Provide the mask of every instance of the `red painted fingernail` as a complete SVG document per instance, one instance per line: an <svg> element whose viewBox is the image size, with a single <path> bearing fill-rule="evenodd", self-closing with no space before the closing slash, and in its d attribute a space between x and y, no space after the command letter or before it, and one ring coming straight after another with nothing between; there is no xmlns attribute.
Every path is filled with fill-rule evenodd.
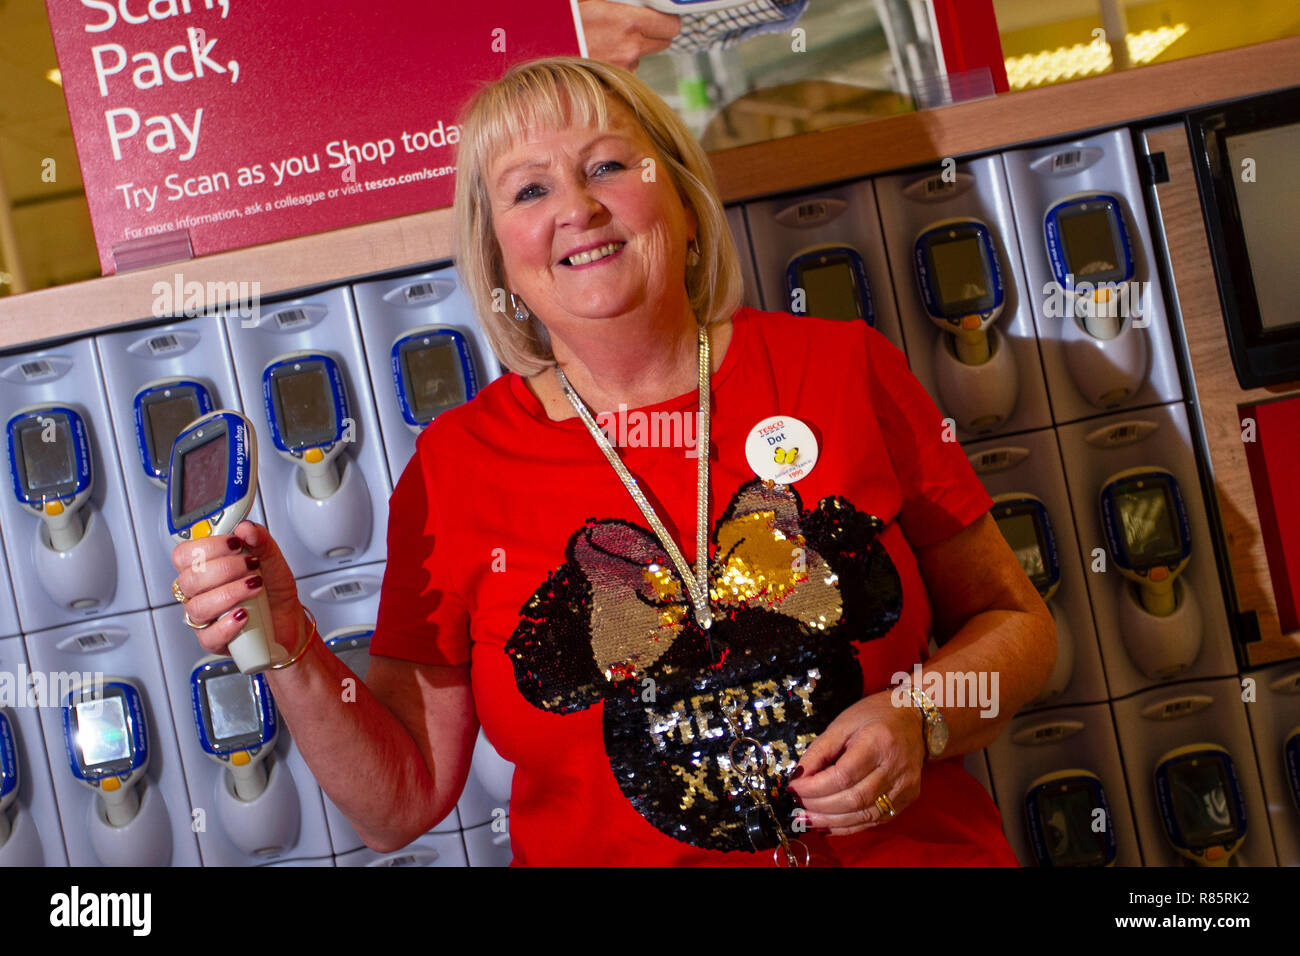
<svg viewBox="0 0 1300 956"><path fill-rule="evenodd" d="M243 542L239 539L233 536L232 536L227 539L227 545L230 550L237 551L243 547Z"/></svg>
<svg viewBox="0 0 1300 956"><path fill-rule="evenodd" d="M246 580L246 584L249 590L255 590L262 586L262 577L259 575L250 578Z"/></svg>
<svg viewBox="0 0 1300 956"><path fill-rule="evenodd" d="M260 567L260 560L256 557L251 555L246 557L246 566L249 571L256 570Z"/></svg>
<svg viewBox="0 0 1300 956"><path fill-rule="evenodd" d="M241 623L247 620L248 616L247 610L243 608L238 608L232 616L235 621Z"/></svg>

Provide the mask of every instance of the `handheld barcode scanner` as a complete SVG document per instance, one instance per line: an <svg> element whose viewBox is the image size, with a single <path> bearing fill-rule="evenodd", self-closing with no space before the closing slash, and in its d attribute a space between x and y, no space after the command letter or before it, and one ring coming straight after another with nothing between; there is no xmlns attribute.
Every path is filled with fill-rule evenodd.
<svg viewBox="0 0 1300 956"><path fill-rule="evenodd" d="M1043 502L1035 496L1021 493L1012 493L995 497L992 512L999 529L1014 553L1022 568L1045 602L1049 601L1059 587L1061 574L1056 541L1050 517Z"/></svg>
<svg viewBox="0 0 1300 956"><path fill-rule="evenodd" d="M1109 339L1117 336L1124 317L1120 312L1126 297L1124 287L1134 277L1134 260L1131 243L1118 199L1112 195L1101 193L1078 193L1065 197L1048 209L1044 221L1045 239L1052 272L1056 282L1072 301L1075 314L1082 319L1088 333L1099 339ZM1087 288L1078 290L1083 283Z"/></svg>
<svg viewBox="0 0 1300 956"><path fill-rule="evenodd" d="M477 393L478 387L473 362L466 338L460 331L450 328L431 325L409 330L395 340L391 350L391 366L401 414L408 428L418 433L440 413L469 401Z"/></svg>
<svg viewBox="0 0 1300 956"><path fill-rule="evenodd" d="M264 676L241 674L232 660L216 656L208 656L199 661L191 671L190 680L193 712L201 746L211 759L232 772L236 796L246 802L254 800L266 790L267 772L263 762L274 747L278 726L275 708Z"/></svg>
<svg viewBox="0 0 1300 956"><path fill-rule="evenodd" d="M992 512L1000 532L1012 550L1025 573L1048 607L1056 626L1057 634L1057 658L1047 682L1035 701L1044 701L1064 691L1073 675L1075 648L1066 615L1058 615L1051 602L1061 583L1061 570L1055 534L1049 512L1041 499L1027 493L1009 493L994 497Z"/></svg>
<svg viewBox="0 0 1300 956"><path fill-rule="evenodd" d="M804 249L791 258L786 268L786 284L792 312L796 290L803 290L803 314L839 320L864 320L874 327L874 311L864 264L860 254L853 248L845 245L823 244Z"/></svg>
<svg viewBox="0 0 1300 956"><path fill-rule="evenodd" d="M1208 866L1225 866L1244 841L1246 834L1246 818L1244 802L1231 756L1225 748L1214 744L1200 743L1177 748L1163 755L1157 763L1155 774L1157 801L1166 834L1177 853L1196 864Z"/></svg>
<svg viewBox="0 0 1300 956"><path fill-rule="evenodd" d="M286 354L272 361L263 371L263 399L274 445L282 457L300 466L304 471L308 493L317 500L328 498L338 489L340 477L333 461L343 450L345 428L349 419L349 410L342 374L338 363L327 354L301 351Z"/></svg>
<svg viewBox="0 0 1300 956"><path fill-rule="evenodd" d="M1034 780L1025 794L1026 823L1033 853L1039 867L1093 867L1113 865L1117 856L1117 845L1111 813L1100 778L1085 769L1068 769L1047 774Z"/></svg>
<svg viewBox="0 0 1300 956"><path fill-rule="evenodd" d="M79 511L91 496L93 481L89 437L82 417L73 409L56 404L25 407L8 420L7 445L15 494L20 504L45 523L54 551L68 551L81 541L84 529Z"/></svg>
<svg viewBox="0 0 1300 956"><path fill-rule="evenodd" d="M1291 730L1283 744L1283 764L1293 801L1298 813L1300 813L1300 726Z"/></svg>
<svg viewBox="0 0 1300 956"><path fill-rule="evenodd" d="M137 391L133 399L134 417L137 444L145 476L159 488L166 488L172 446L176 438L187 425L212 411L213 403L209 390L198 381L179 378L172 378L149 383Z"/></svg>
<svg viewBox="0 0 1300 956"><path fill-rule="evenodd" d="M215 410L182 429L172 446L168 470L168 529L177 544L215 535L231 534L252 508L257 490L257 449L254 428L242 414L229 410ZM241 672L254 674L289 656L274 640L269 605L264 589L255 597L240 604L249 614L242 631L228 644L228 651Z"/></svg>
<svg viewBox="0 0 1300 956"><path fill-rule="evenodd" d="M0 848L6 843L11 832L11 828L8 812L10 806L16 801L20 784L20 772L12 729L7 715L0 711Z"/></svg>
<svg viewBox="0 0 1300 956"><path fill-rule="evenodd" d="M914 267L919 289L929 318L944 331L953 334L957 358L967 365L982 365L991 355L987 329L1001 313L1005 300L1005 292L998 256L990 229L979 220L958 218L938 221L919 234L914 247Z"/></svg>
<svg viewBox="0 0 1300 956"><path fill-rule="evenodd" d="M373 631L372 627L356 626L333 631L324 638L325 645L341 660L364 682L368 669L370 658L369 647Z"/></svg>
<svg viewBox="0 0 1300 956"><path fill-rule="evenodd" d="M77 683L63 701L63 722L65 746L73 775L79 783L95 792L104 803L108 822L115 827L124 826L135 818L141 802L135 785L144 775L149 762L148 729L140 693L130 679L104 676L102 684Z"/></svg>
<svg viewBox="0 0 1300 956"><path fill-rule="evenodd" d="M1189 520L1177 480L1169 471L1157 468L1134 468L1111 475L1100 491L1100 512L1107 545L1116 566L1124 576L1140 585L1143 607L1152 615L1163 617L1173 613L1176 605L1174 583L1189 561L1192 543Z"/></svg>

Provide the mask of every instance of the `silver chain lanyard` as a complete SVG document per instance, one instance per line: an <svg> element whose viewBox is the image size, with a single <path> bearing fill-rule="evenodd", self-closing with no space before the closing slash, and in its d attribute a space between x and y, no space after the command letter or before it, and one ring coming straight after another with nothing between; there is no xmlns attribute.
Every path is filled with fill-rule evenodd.
<svg viewBox="0 0 1300 956"><path fill-rule="evenodd" d="M639 486L593 418L592 414L557 364L555 369L564 393L610 463L665 549L688 590L696 621L702 629L709 630L713 620L708 588L708 527L710 412L710 345L707 330L701 327L698 331L700 425L698 432L698 463L696 567L693 573L676 543L668 533Z"/></svg>
<svg viewBox="0 0 1300 956"><path fill-rule="evenodd" d="M557 364L555 369L564 393L655 533L687 587L697 624L707 632L713 621L708 585L708 526L710 421L710 343L707 330L701 327L698 331L700 425L698 451L697 528L696 568L693 572L676 543L668 533L651 505L583 401ZM773 852L774 863L786 866L806 866L810 860L808 850L802 841L789 839L768 799L770 784L767 775L773 764L772 751L759 741L743 735L732 712L724 705L721 710L735 739L728 752L728 760L737 771L757 813L767 815L777 832L780 844ZM737 765L735 750L742 745L749 751ZM760 763L759 754L766 758Z"/></svg>
<svg viewBox="0 0 1300 956"><path fill-rule="evenodd" d="M768 774L775 771L775 762L771 750L760 741L743 734L738 723L738 711L728 698L720 702L720 708L734 739L728 750L728 760L732 770L739 775L753 806L751 813L765 817L777 835L780 845L773 850L773 861L776 866L801 867L809 865L810 852L804 843L787 835L769 799L772 787ZM737 747L745 748L743 757L737 757ZM761 828L761 821L747 820L747 825L758 824Z"/></svg>

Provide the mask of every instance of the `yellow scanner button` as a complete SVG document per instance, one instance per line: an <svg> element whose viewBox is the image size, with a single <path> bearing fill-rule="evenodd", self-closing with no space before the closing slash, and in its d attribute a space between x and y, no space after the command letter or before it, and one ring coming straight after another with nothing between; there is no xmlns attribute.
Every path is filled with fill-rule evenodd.
<svg viewBox="0 0 1300 956"><path fill-rule="evenodd" d="M1215 846L1208 848L1205 852L1205 859L1208 861L1216 861L1224 857L1225 851L1222 846Z"/></svg>
<svg viewBox="0 0 1300 956"><path fill-rule="evenodd" d="M212 528L210 522L206 519L198 522L192 526L190 530L192 539L199 539L211 536L212 532Z"/></svg>
<svg viewBox="0 0 1300 956"><path fill-rule="evenodd" d="M51 516L57 516L62 514L65 510L63 504L58 501L45 502L44 509L45 514Z"/></svg>
<svg viewBox="0 0 1300 956"><path fill-rule="evenodd" d="M324 459L324 454L320 448L313 448L307 450L304 454L304 461L309 464L315 464L320 462Z"/></svg>
<svg viewBox="0 0 1300 956"><path fill-rule="evenodd" d="M231 762L233 766L244 766L250 763L250 758L248 753L243 750L232 755Z"/></svg>
<svg viewBox="0 0 1300 956"><path fill-rule="evenodd" d="M1094 290L1094 300L1099 303L1104 303L1109 301L1111 294L1109 288L1098 288Z"/></svg>
<svg viewBox="0 0 1300 956"><path fill-rule="evenodd" d="M119 779L115 777L110 777L103 780L101 786L102 790L110 792L120 789L121 783Z"/></svg>
<svg viewBox="0 0 1300 956"><path fill-rule="evenodd" d="M961 323L962 330L979 330L981 323L979 315L969 315L962 318Z"/></svg>
<svg viewBox="0 0 1300 956"><path fill-rule="evenodd" d="M1151 569L1148 576L1149 580L1158 583L1166 580L1169 576L1169 572L1167 568L1163 567L1157 567Z"/></svg>

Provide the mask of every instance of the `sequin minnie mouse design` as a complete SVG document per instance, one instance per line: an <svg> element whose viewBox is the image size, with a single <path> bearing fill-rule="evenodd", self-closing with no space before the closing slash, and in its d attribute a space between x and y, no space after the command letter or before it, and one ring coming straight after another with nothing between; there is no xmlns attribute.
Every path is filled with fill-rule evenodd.
<svg viewBox="0 0 1300 956"><path fill-rule="evenodd" d="M880 638L899 620L902 588L896 568L877 538L883 523L839 496L825 497L807 512L793 487L755 480L737 490L713 532L709 587L716 618L707 633L694 622L685 588L652 532L624 520L590 520L568 540L565 561L522 607L520 624L505 645L521 693L535 707L553 713L573 713L603 702L604 746L621 791L648 822L667 835L699 848L754 852L745 824L746 797L727 753L734 738L722 713L725 706L743 733L770 746L780 782L786 780L807 746L837 715L864 695L853 642Z"/></svg>

